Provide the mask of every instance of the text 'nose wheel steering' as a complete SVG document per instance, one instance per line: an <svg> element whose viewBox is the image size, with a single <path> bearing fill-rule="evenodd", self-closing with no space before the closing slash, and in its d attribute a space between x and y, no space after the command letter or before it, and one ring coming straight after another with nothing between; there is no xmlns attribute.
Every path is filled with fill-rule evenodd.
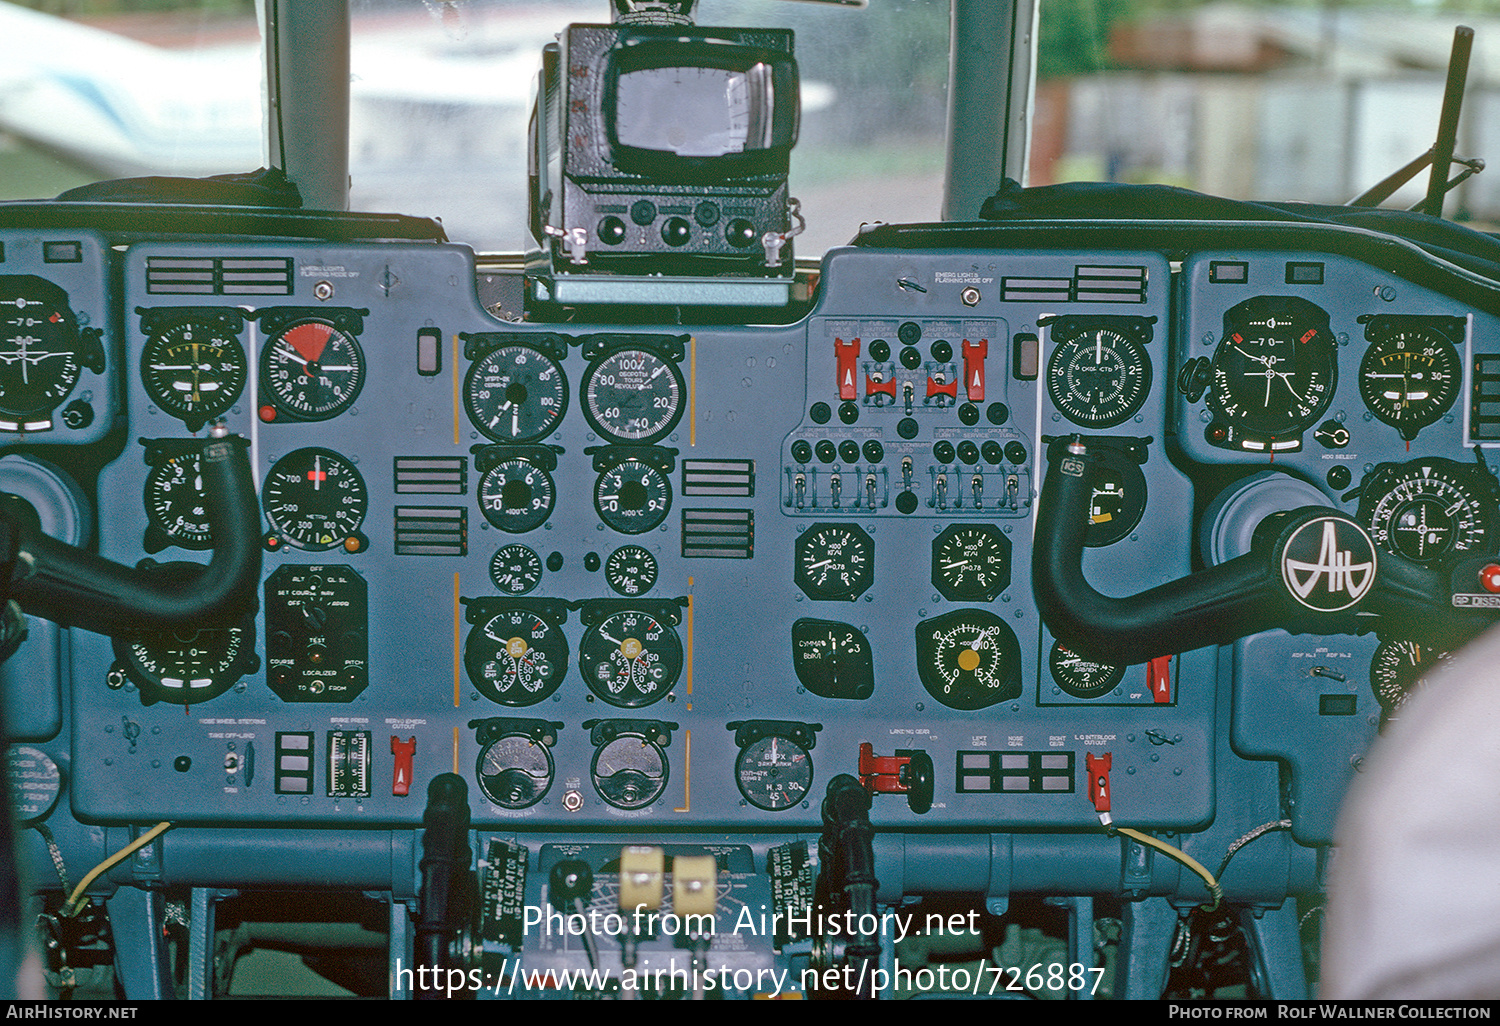
<svg viewBox="0 0 1500 1026"><path fill-rule="evenodd" d="M1379 549L1361 524L1334 509L1315 505L1269 516L1261 522L1249 553L1134 596L1112 597L1101 594L1085 581L1082 566L1092 454L1084 440L1076 436L1052 444L1038 515L1033 561L1033 584L1042 616L1053 635L1078 654L1126 665L1235 639L1277 627L1296 633L1363 633L1393 621L1403 632L1455 644L1473 636L1493 622L1495 610L1459 607L1446 573Z"/></svg>

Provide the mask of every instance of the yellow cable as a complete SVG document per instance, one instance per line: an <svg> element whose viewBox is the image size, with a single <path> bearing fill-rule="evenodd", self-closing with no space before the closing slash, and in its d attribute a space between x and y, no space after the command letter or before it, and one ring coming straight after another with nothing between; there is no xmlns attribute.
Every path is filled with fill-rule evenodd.
<svg viewBox="0 0 1500 1026"><path fill-rule="evenodd" d="M1113 827L1117 832L1158 850L1191 870L1203 879L1213 899L1213 905L1209 906L1210 910L1217 908L1222 899L1223 893L1222 887L1214 877L1203 865L1181 850L1157 838L1134 829L1125 827Z"/></svg>
<svg viewBox="0 0 1500 1026"><path fill-rule="evenodd" d="M68 917L75 915L82 907L85 901L87 888L99 876L140 849L171 828L172 823L163 821L106 859L89 872L77 885L61 910L61 915Z"/></svg>

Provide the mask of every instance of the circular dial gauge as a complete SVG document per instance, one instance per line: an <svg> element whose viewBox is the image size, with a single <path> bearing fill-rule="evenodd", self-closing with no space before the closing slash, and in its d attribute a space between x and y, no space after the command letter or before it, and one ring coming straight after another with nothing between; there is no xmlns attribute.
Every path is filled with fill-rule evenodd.
<svg viewBox="0 0 1500 1026"><path fill-rule="evenodd" d="M334 417L352 405L363 384L365 369L364 354L354 337L325 320L307 319L293 324L276 334L262 350L261 379L277 407L283 412L304 420L324 420Z"/></svg>
<svg viewBox="0 0 1500 1026"><path fill-rule="evenodd" d="M648 350L624 349L612 352L595 361L588 370L583 390L583 407L586 419L599 435L619 442L648 443L666 436L681 417L684 385L681 373L674 363Z"/></svg>
<svg viewBox="0 0 1500 1026"><path fill-rule="evenodd" d="M344 456L326 448L310 447L293 451L277 461L267 475L263 489L263 509L274 531L294 546L311 551L327 550L343 543L352 552L365 547L359 529L368 510L368 492L362 476Z"/></svg>
<svg viewBox="0 0 1500 1026"><path fill-rule="evenodd" d="M1004 620L985 610L961 610L919 623L916 629L918 672L925 689L943 705L960 710L974 710L1019 697L1021 693L1019 641Z"/></svg>
<svg viewBox="0 0 1500 1026"><path fill-rule="evenodd" d="M600 474L594 490L594 502L600 518L612 529L625 534L641 534L656 528L666 517L671 505L671 488L666 476L655 467L636 459L627 459Z"/></svg>
<svg viewBox="0 0 1500 1026"><path fill-rule="evenodd" d="M491 559L489 570L491 578L497 590L506 595L517 596L529 593L539 584L543 573L543 564L536 552L526 545L513 544L501 547Z"/></svg>
<svg viewBox="0 0 1500 1026"><path fill-rule="evenodd" d="M874 541L864 530L854 524L814 524L797 539L795 546L794 578L796 583L811 599L854 600L874 583Z"/></svg>
<svg viewBox="0 0 1500 1026"><path fill-rule="evenodd" d="M143 349L140 367L143 385L152 402L174 416L196 427L228 411L241 394L248 374L247 358L243 348L233 333L216 325L189 320L165 327L149 338Z"/></svg>
<svg viewBox="0 0 1500 1026"><path fill-rule="evenodd" d="M478 497L483 515L494 526L507 533L523 533L539 527L551 514L555 498L555 486L552 478L547 471L524 457L514 457L502 461L485 472L478 486Z"/></svg>
<svg viewBox="0 0 1500 1026"><path fill-rule="evenodd" d="M1372 689L1384 715L1388 716L1397 711L1411 696L1427 674L1438 668L1440 661L1447 658L1447 653L1412 641L1381 641L1372 657L1370 675Z"/></svg>
<svg viewBox="0 0 1500 1026"><path fill-rule="evenodd" d="M642 736L626 734L611 740L596 749L591 765L592 779L597 792L608 803L622 809L634 809L649 805L659 797L668 783L669 765L664 753L658 745Z"/></svg>
<svg viewBox="0 0 1500 1026"><path fill-rule="evenodd" d="M1420 429L1438 421L1453 405L1460 389L1462 374L1458 353L1453 343L1435 329L1413 326L1384 336L1373 342L1362 359L1359 372L1360 394L1370 411L1381 421L1397 428L1405 439L1413 439Z"/></svg>
<svg viewBox="0 0 1500 1026"><path fill-rule="evenodd" d="M665 696L675 684L682 670L683 651L679 637L672 627L643 611L627 610L612 614L586 631L580 643L579 654L580 671L586 684L595 695L613 705L630 708L649 705Z"/></svg>
<svg viewBox="0 0 1500 1026"><path fill-rule="evenodd" d="M658 577L658 562L650 551L638 545L624 545L611 553L604 565L605 578L610 588L620 595L631 597L644 594L652 588Z"/></svg>
<svg viewBox="0 0 1500 1026"><path fill-rule="evenodd" d="M259 663L246 647L253 643L254 627L237 626L229 628L201 629L184 628L174 631L152 632L121 638L115 642L116 657L126 674L140 689L143 702L148 704L158 701L187 705L201 703L224 693Z"/></svg>
<svg viewBox="0 0 1500 1026"><path fill-rule="evenodd" d="M932 550L932 581L939 592L950 601L990 602L1010 584L1011 545L998 526L989 524L953 525L943 530L934 540Z"/></svg>
<svg viewBox="0 0 1500 1026"><path fill-rule="evenodd" d="M481 432L493 441L530 442L549 435L562 420L568 401L568 386L563 371L555 361L529 345L503 345L486 353L472 364L465 379L464 391L466 408L470 419Z"/></svg>
<svg viewBox="0 0 1500 1026"><path fill-rule="evenodd" d="M1071 328L1061 337L1054 331L1054 348L1048 364L1047 386L1054 405L1070 421L1087 427L1100 428L1118 425L1140 410L1149 393L1153 374L1149 357L1141 344L1115 328L1096 324Z"/></svg>
<svg viewBox="0 0 1500 1026"><path fill-rule="evenodd" d="M1125 667L1117 665L1088 660L1070 651L1059 642L1054 642L1049 657L1049 666L1054 680L1064 692L1074 697L1087 699L1096 698L1109 693L1124 680Z"/></svg>
<svg viewBox="0 0 1500 1026"><path fill-rule="evenodd" d="M1331 403L1337 382L1336 347L1326 311L1299 297L1267 297L1249 299L1225 313L1223 337L1212 359L1209 404L1223 419L1245 431L1268 437L1299 434L1316 421Z"/></svg>
<svg viewBox="0 0 1500 1026"><path fill-rule="evenodd" d="M1435 457L1398 466L1386 465L1376 469L1364 482L1357 517L1369 525L1372 539L1383 548L1420 564L1436 564L1484 546L1494 534L1493 488L1482 488L1474 469Z"/></svg>
<svg viewBox="0 0 1500 1026"><path fill-rule="evenodd" d="M153 466L148 473L144 489L145 505L150 524L164 535L170 543L189 549L202 550L213 546L210 525L205 506L199 453L184 453L168 457Z"/></svg>
<svg viewBox="0 0 1500 1026"><path fill-rule="evenodd" d="M501 610L473 628L465 641L464 662L469 678L485 697L502 705L527 706L550 697L561 684L568 665L569 647L562 631L531 610L517 608Z"/></svg>
<svg viewBox="0 0 1500 1026"><path fill-rule="evenodd" d="M72 390L82 372L79 356L80 332L64 291L44 279L28 275L0 276L0 415L25 423L44 421Z"/></svg>
<svg viewBox="0 0 1500 1026"><path fill-rule="evenodd" d="M553 781L554 764L550 751L546 745L524 734L515 733L502 736L482 749L476 762L476 775L480 789L493 803L503 808L517 810L527 808L539 802L548 792Z"/></svg>
<svg viewBox="0 0 1500 1026"><path fill-rule="evenodd" d="M753 741L740 750L735 766L736 782L741 793L750 804L767 811L778 811L793 807L802 801L810 793L813 777L813 765L810 753L801 745L785 737L773 734Z"/></svg>

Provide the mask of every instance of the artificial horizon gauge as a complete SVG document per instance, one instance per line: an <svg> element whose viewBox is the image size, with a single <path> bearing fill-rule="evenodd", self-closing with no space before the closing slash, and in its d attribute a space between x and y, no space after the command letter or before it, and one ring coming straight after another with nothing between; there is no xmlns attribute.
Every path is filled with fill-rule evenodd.
<svg viewBox="0 0 1500 1026"><path fill-rule="evenodd" d="M276 332L261 350L260 385L267 390L275 407L261 410L261 420L275 420L278 412L303 420L314 421L329 419L343 412L353 404L364 384L365 366L364 354L354 335L325 320L310 318L297 321Z"/></svg>
<svg viewBox="0 0 1500 1026"><path fill-rule="evenodd" d="M346 457L326 448L308 447L291 452L277 461L267 474L262 492L262 506L273 529L266 542L274 549L281 540L306 551L321 551L340 546L353 553L368 548L368 539L359 531L368 510L368 490L360 473Z"/></svg>
<svg viewBox="0 0 1500 1026"><path fill-rule="evenodd" d="M502 609L475 626L465 640L464 664L470 680L485 697L499 704L518 707L531 705L550 697L562 683L568 665L569 647L562 630L532 609L520 607Z"/></svg>
<svg viewBox="0 0 1500 1026"><path fill-rule="evenodd" d="M1141 408L1150 392L1152 369L1148 354L1135 332L1124 330L1106 320L1060 318L1053 324L1051 335L1054 346L1047 369L1047 388L1054 405L1069 421L1090 428L1110 427L1127 420Z"/></svg>
<svg viewBox="0 0 1500 1026"><path fill-rule="evenodd" d="M145 547L148 552L158 551L170 543L191 550L204 550L212 547L211 527L206 511L199 452L184 452L164 457L150 467L144 487L144 499L149 525Z"/></svg>
<svg viewBox="0 0 1500 1026"><path fill-rule="evenodd" d="M195 629L191 627L115 637L113 643L117 669L139 688L142 704L149 705L159 701L187 706L207 701L226 692L245 675L259 669L259 658L253 652L255 634L253 617L232 627Z"/></svg>
<svg viewBox="0 0 1500 1026"><path fill-rule="evenodd" d="M237 337L238 313L232 316L216 312L154 327L143 348L140 363L141 381L151 401L194 431L229 410L242 393L248 374L248 359Z"/></svg>
<svg viewBox="0 0 1500 1026"><path fill-rule="evenodd" d="M1463 553L1483 549L1495 536L1495 519L1500 490L1491 474L1476 465L1466 465L1442 458L1428 458L1401 464L1381 464L1362 481L1357 518L1370 526L1370 535L1378 546L1425 566L1448 561Z"/></svg>
<svg viewBox="0 0 1500 1026"><path fill-rule="evenodd" d="M465 378L464 391L465 406L470 420L487 437L498 442L531 442L549 435L562 421L568 402L568 384L562 369L557 362L531 346L520 344L506 344L491 350L474 361Z"/></svg>
<svg viewBox="0 0 1500 1026"><path fill-rule="evenodd" d="M854 601L874 583L874 541L860 526L852 524L820 523L811 526L797 538L795 545L794 582L812 599Z"/></svg>
<svg viewBox="0 0 1500 1026"><path fill-rule="evenodd" d="M974 602L990 602L1009 586L1011 571L1011 543L998 526L991 524L948 525L932 542L932 583L943 596L951 601Z"/></svg>
<svg viewBox="0 0 1500 1026"><path fill-rule="evenodd" d="M1435 326L1420 319L1403 319L1398 323L1388 323L1382 318L1372 318L1366 332L1372 341L1359 366L1359 393L1372 414L1379 420L1396 428L1407 441L1413 440L1421 429L1436 422L1454 405L1461 387L1462 368L1455 344Z"/></svg>
<svg viewBox="0 0 1500 1026"><path fill-rule="evenodd" d="M483 746L476 762L476 778L483 794L501 808L516 810L527 808L539 802L550 789L554 774L554 762L548 745L523 732L514 732L505 734Z"/></svg>
<svg viewBox="0 0 1500 1026"><path fill-rule="evenodd" d="M604 565L605 578L610 588L618 594L629 597L645 594L654 586L658 576L658 562L650 551L638 545L624 545L613 551L607 558Z"/></svg>
<svg viewBox="0 0 1500 1026"><path fill-rule="evenodd" d="M481 510L487 521L498 529L510 533L523 533L541 526L551 514L555 500L555 485L549 473L526 456L516 456L500 460L483 473L477 489Z"/></svg>
<svg viewBox="0 0 1500 1026"><path fill-rule="evenodd" d="M735 763L736 784L746 801L758 808L769 811L780 811L794 806L803 801L811 791L814 769L811 755L807 748L790 738L773 733L750 742L741 748Z"/></svg>
<svg viewBox="0 0 1500 1026"><path fill-rule="evenodd" d="M644 611L625 610L609 615L586 631L579 645L579 666L584 682L597 697L613 705L629 708L646 706L664 697L675 684L682 671L683 651L679 636L670 625Z"/></svg>
<svg viewBox="0 0 1500 1026"><path fill-rule="evenodd" d="M94 331L81 331L64 290L45 279L30 275L0 275L0 430L40 431L52 428L51 412L69 395L79 379L84 365L97 372L104 369L102 348Z"/></svg>
<svg viewBox="0 0 1500 1026"><path fill-rule="evenodd" d="M612 529L625 534L639 534L647 532L660 525L669 512L672 497L670 483L661 470L638 459L625 459L600 473L594 488L594 503L599 516Z"/></svg>
<svg viewBox="0 0 1500 1026"><path fill-rule="evenodd" d="M646 349L616 349L595 360L587 370L582 392L582 405L586 420L600 436L619 442L646 444L667 436L681 416L685 388L680 370L672 361Z"/></svg>
<svg viewBox="0 0 1500 1026"><path fill-rule="evenodd" d="M506 595L515 596L524 595L535 589L540 582L543 574L543 564L537 553L529 547L521 544L510 544L502 547L496 551L489 564L490 577L497 590Z"/></svg>
<svg viewBox="0 0 1500 1026"><path fill-rule="evenodd" d="M1021 696L1021 656L1019 642L1013 630L999 617L983 609L964 609L923 621L916 626L916 650L918 675L925 689L937 700L947 707L960 710L977 710Z"/></svg>
<svg viewBox="0 0 1500 1026"><path fill-rule="evenodd" d="M1055 640L1049 654L1049 667L1054 681L1062 691L1076 698L1089 699L1096 698L1109 693L1124 680L1125 666L1089 660L1072 652Z"/></svg>
<svg viewBox="0 0 1500 1026"><path fill-rule="evenodd" d="M1247 448L1279 450L1273 439L1289 445L1321 416L1332 400L1337 384L1337 346L1325 311L1301 297L1258 296L1240 303L1225 313L1223 335L1211 361L1208 406L1241 435L1240 444ZM1246 446L1245 432L1253 436Z"/></svg>

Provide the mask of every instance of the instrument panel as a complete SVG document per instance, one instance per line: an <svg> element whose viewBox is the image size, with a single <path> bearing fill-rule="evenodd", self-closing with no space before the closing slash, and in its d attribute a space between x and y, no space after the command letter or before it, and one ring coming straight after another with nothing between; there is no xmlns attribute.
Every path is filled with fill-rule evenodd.
<svg viewBox="0 0 1500 1026"><path fill-rule="evenodd" d="M1136 594L1248 552L1265 515L1316 504L1354 516L1381 549L1433 568L1496 555L1500 489L1484 458L1500 439L1498 318L1345 252L1213 249L843 248L827 256L810 316L782 326L505 322L480 306L470 251L438 243L275 241L189 236L118 242L96 230L0 231L0 483L54 523L83 508L72 539L121 564L199 562L210 544L193 441L217 418L248 440L265 530L260 612L232 627L115 638L41 624L0 676L13 740L50 761L62 781L52 826L81 864L100 846L88 830L158 822L203 828L184 879L236 887L244 871L211 865L222 832L273 825L311 843L321 831L407 837L421 827L427 781L446 771L468 780L473 829L526 844L603 836L683 842L729 833L760 851L819 833L821 791L842 772L866 784L882 853L904 867L881 877L884 896L934 891L1191 896L1203 889L1163 860L1120 863L1120 842L1099 830L1098 766L1117 822L1169 834L1209 862L1254 825L1288 816L1293 840L1249 846L1224 884L1231 899L1269 907L1318 886L1320 856L1357 760L1436 654L1398 636L1267 632L1122 667L1056 640L1033 599L1033 534L1050 452L1077 434L1096 450L1083 572L1105 594Z"/></svg>

